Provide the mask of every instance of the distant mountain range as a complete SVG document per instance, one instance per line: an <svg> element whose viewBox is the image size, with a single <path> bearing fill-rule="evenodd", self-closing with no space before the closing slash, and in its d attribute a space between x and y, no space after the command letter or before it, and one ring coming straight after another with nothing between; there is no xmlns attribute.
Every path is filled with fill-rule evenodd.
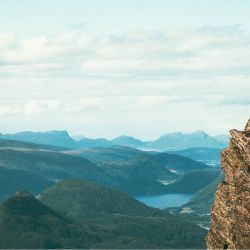
<svg viewBox="0 0 250 250"><path fill-rule="evenodd" d="M32 132L28 131L29 132L22 132L14 134L0 134L0 138L10 140L16 140L33 143L40 144L56 146L71 149L89 148L98 147L111 147L115 145L127 146L139 149L148 150L164 151L177 150L182 150L195 147L214 148L219 148L219 149L227 147L229 138L229 135L211 136L206 133L202 131L198 131L191 133L183 133L179 132L166 134L154 141L142 141L136 138L124 135L111 140L108 140L103 138L93 139L80 136L75 137L75 139L69 135L67 131Z"/></svg>
<svg viewBox="0 0 250 250"><path fill-rule="evenodd" d="M219 148L223 148L227 146L223 137L223 140L213 137L202 131L195 131L197 132L187 134L179 132L167 134L161 137L155 141L146 143L148 147L150 147L161 150L171 150L169 149L176 150L185 149L195 147Z"/></svg>
<svg viewBox="0 0 250 250"><path fill-rule="evenodd" d="M180 175L186 174L190 171L200 171L195 178L200 179L204 176L204 171L210 167L204 163L193 160L184 156L174 154L144 151L132 148L120 146L115 146L108 148L87 148L67 150L56 146L50 146L18 141L0 139L0 200L7 198L14 194L18 189L26 189L35 194L39 193L42 189L47 187L58 181L71 178L78 178L80 179L94 181L128 193L133 196L144 195L164 194L169 192L168 187L163 184L179 179ZM198 189L193 186L197 185L196 180L191 180L189 189L193 192ZM180 185L182 186L183 180L172 187L173 192L181 190ZM209 174L205 173L205 179L200 188L208 182L212 181ZM183 187L184 192L189 190Z"/></svg>
<svg viewBox="0 0 250 250"><path fill-rule="evenodd" d="M168 151L168 153L173 154L181 155L189 158L212 166L216 166L220 165L220 156L222 149L220 148L208 148L200 147L196 147L194 148L190 148L182 150L174 151Z"/></svg>
<svg viewBox="0 0 250 250"><path fill-rule="evenodd" d="M75 140L69 135L67 131L59 131L37 132L33 132L29 131L27 132L22 132L14 134L6 134L4 135L0 134L0 138L8 140L16 140L38 144L47 145L57 146L60 147L74 149L81 148L102 147L109 147L114 145L113 143L105 139L99 138L100 139L95 139L83 138L79 140Z"/></svg>

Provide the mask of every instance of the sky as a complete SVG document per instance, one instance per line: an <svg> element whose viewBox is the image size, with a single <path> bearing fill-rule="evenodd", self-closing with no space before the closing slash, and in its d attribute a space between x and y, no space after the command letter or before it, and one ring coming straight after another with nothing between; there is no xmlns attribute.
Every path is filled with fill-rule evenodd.
<svg viewBox="0 0 250 250"><path fill-rule="evenodd" d="M242 129L250 116L250 1L244 0L70 0L0 0L0 133L11 133L19 131L28 131L67 130L73 135L82 135L95 138L100 137L112 138L124 134L144 139L154 139L166 133L177 131L188 132L203 130L213 135L224 134L233 128Z"/></svg>

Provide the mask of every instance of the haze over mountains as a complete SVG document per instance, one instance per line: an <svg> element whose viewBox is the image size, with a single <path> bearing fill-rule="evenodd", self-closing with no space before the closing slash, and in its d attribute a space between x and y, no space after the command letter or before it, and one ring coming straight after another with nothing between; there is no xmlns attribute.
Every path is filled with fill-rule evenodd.
<svg viewBox="0 0 250 250"><path fill-rule="evenodd" d="M52 131L48 132L24 132L0 136L0 247L9 248L73 248L204 248L204 237L206 232L202 227L209 227L209 215L201 217L201 211L206 211L210 208L213 197L213 192L220 173L218 164L209 164L217 161L221 149L225 143L202 132L198 132L190 134L176 133L166 135L153 142L143 142L137 139L126 136L119 137L113 140L81 138L75 140L65 131ZM170 194L190 195L195 197L186 206L164 210L151 208L134 199L145 196L150 197ZM185 213L187 206L191 208L191 213ZM13 234L16 238L9 244ZM17 192L24 189L29 192ZM209 200L203 198L209 194ZM168 153L163 149L171 149Z"/></svg>
<svg viewBox="0 0 250 250"><path fill-rule="evenodd" d="M197 131L189 134L178 132L174 133L170 133L162 136L154 141L142 141L138 139L128 136L124 135L111 140L109 140L102 138L95 139L80 137L76 140L75 140L69 135L67 131L49 131L47 132L22 132L14 134L0 134L0 138L10 140L17 140L35 143L40 144L50 145L68 148L76 149L80 148L103 147L111 147L115 145L127 146L140 149L161 151L180 150L195 147L218 148L223 148L227 146L229 137L227 135L215 136L213 137L202 131Z"/></svg>
<svg viewBox="0 0 250 250"><path fill-rule="evenodd" d="M173 154L143 151L131 148L119 146L115 146L107 148L96 148L68 149L50 146L11 140L6 140L2 139L0 142L0 178L5 185L0 191L0 198L6 198L14 193L20 188L29 187L29 191L36 193L42 189L58 181L71 178L80 178L84 180L89 180L104 184L132 195L143 195L167 193L167 186L163 184L179 179L178 178L182 175L191 171L205 171L210 167L205 164L180 155ZM192 182L195 186L196 181L195 177ZM33 181L39 179L37 185ZM210 176L206 174L207 181Z"/></svg>

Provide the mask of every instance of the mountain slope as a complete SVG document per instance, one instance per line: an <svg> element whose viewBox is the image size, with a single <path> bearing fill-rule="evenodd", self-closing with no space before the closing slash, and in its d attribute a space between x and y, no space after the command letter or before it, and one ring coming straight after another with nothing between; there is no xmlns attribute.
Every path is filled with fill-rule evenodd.
<svg viewBox="0 0 250 250"><path fill-rule="evenodd" d="M78 180L65 180L67 181L60 182L42 192L39 196L39 200L56 210L57 210L70 217L81 217L85 219L92 219L100 217L104 217L109 216L113 214L120 214L134 216L152 215L155 211L143 204L131 198L124 193L116 191L110 188L91 182L82 181Z"/></svg>
<svg viewBox="0 0 250 250"><path fill-rule="evenodd" d="M119 146L111 146L113 147L105 148L98 147L94 148L83 148L74 150L70 150L64 151L64 153L76 156L80 156L85 158L93 162L113 162L131 159L131 158L139 156L149 155L148 152L141 151L137 149L129 147Z"/></svg>
<svg viewBox="0 0 250 250"><path fill-rule="evenodd" d="M94 245L94 247L109 248L161 248L204 248L204 241L205 231L191 223L184 222L177 217L173 216L166 212L158 209L150 208L143 204L131 198L124 194L94 183L72 180L59 183L41 193L40 200L49 206L58 211L79 222L83 220L90 219L91 223L99 224L112 231L115 236L110 239Z"/></svg>
<svg viewBox="0 0 250 250"><path fill-rule="evenodd" d="M25 178L31 179L27 175L27 171L31 177L33 175L39 175L40 180L46 180L48 183L71 178L80 178L86 180L91 180L96 182L105 184L109 186L135 194L139 193L143 195L155 193L162 193L164 186L157 181L161 177L171 178L172 179L177 177L172 173L166 169L161 167L158 163L146 158L130 161L122 161L114 165L110 164L101 164L97 165L82 157L75 156L56 151L27 148L24 149L21 142L21 147L17 147L18 143L15 140L15 145L13 148L9 145L8 147L0 147L0 166L9 171L17 171L17 182L25 171ZM136 189L132 190L127 190L123 188L131 184L135 180L137 184ZM13 193L12 185L9 185L7 195L9 195ZM36 193L36 190L31 187L33 186L28 186L32 192ZM131 151L135 151L132 148ZM37 181L38 177L35 178Z"/></svg>
<svg viewBox="0 0 250 250"><path fill-rule="evenodd" d="M191 148L183 150L175 151L170 151L167 153L181 155L197 161L202 162L206 164L215 165L219 165L220 161L220 154L222 150L223 149L215 148L201 148L197 147L195 148Z"/></svg>
<svg viewBox="0 0 250 250"><path fill-rule="evenodd" d="M72 248L83 249L93 248L106 249L118 248L125 249L144 249L152 248L157 249L164 248L204 248L205 230L191 223L185 222L174 216L156 209L150 208L135 200L123 194L99 185L92 183L86 183L74 180L62 182L47 190L41 195L40 199L45 195L48 205L44 204L29 193L22 191L0 204L0 248L11 249L9 248L32 249Z"/></svg>
<svg viewBox="0 0 250 250"><path fill-rule="evenodd" d="M174 177L173 173L169 173L169 170L175 170L179 172L179 173L186 172L191 170L208 168L208 166L202 163L180 155L165 153L148 152L128 147L114 146L116 147L104 148L97 148L85 149L73 150L65 151L65 153L71 155L80 156L105 166L106 164L110 166L105 169L111 171L113 165L113 168L121 169L121 171L124 171L123 176L127 176L129 172L129 168L133 165L135 169L136 166L141 164L140 169L146 168L145 161L147 161L147 166L150 162L152 165L152 170L154 165L156 169L160 168L162 172L168 173L168 175ZM163 177L165 175L160 174L161 176ZM150 174L152 178L153 175Z"/></svg>
<svg viewBox="0 0 250 250"><path fill-rule="evenodd" d="M209 167L203 163L195 161L191 159L184 156L174 154L162 153L158 153L153 156L158 162L164 165L164 167L170 170L176 171L178 173L185 173L191 170L194 170L205 169Z"/></svg>
<svg viewBox="0 0 250 250"><path fill-rule="evenodd" d="M68 155L63 154L59 152L47 151L23 151L11 149L0 149L0 165L6 169L11 169L18 170L27 171L31 173L38 174L43 177L52 181L55 181L67 178L80 178L102 182L108 181L112 183L110 177L105 174L102 169L98 168L95 164L81 157L75 157Z"/></svg>
<svg viewBox="0 0 250 250"><path fill-rule="evenodd" d="M0 248L36 249L67 248L88 248L92 243L97 241L95 236L79 227L71 223L60 215L40 202L28 192L20 192L13 197L3 202L0 206Z"/></svg>
<svg viewBox="0 0 250 250"><path fill-rule="evenodd" d="M213 181L199 190L195 194L188 203L184 204L182 207L178 208L170 208L166 210L176 215L184 220L189 221L196 224L201 226L204 228L209 229L211 225L211 220L210 211L212 206L214 202L215 196L216 191L219 184L224 178L223 173L219 173L221 174Z"/></svg>
<svg viewBox="0 0 250 250"><path fill-rule="evenodd" d="M14 192L18 190L18 187L22 187L20 178L24 178L24 183L26 182L27 186L22 186L35 194L36 194L37 190L32 182L32 176L34 176L34 180L37 180L38 186L42 183L49 183L71 178L80 178L84 180L91 180L98 183L102 183L120 190L127 191L133 195L142 194L141 195L162 193L164 186L158 182L158 177L176 178L174 174L163 168L159 164L146 159L129 162L123 161L113 166L108 164L102 165L96 165L83 157L79 157L75 155L64 154L62 151L54 151L40 148L44 146L30 144L16 141L5 141L1 144L0 140L0 168L7 170L17 174L17 175L10 178L8 183L4 182L6 185L3 190L7 191L2 193L2 199L8 197ZM134 190L124 188L131 184L134 180L137 184ZM126 155L128 150L134 153L134 151L142 152L134 149L127 149L123 152L121 149L120 154ZM10 176L6 171L5 176ZM146 179L150 177L150 181ZM101 149L105 152L106 149ZM14 182L14 185L10 184Z"/></svg>
<svg viewBox="0 0 250 250"><path fill-rule="evenodd" d="M198 214L209 214L215 198L215 194L218 186L220 182L224 179L223 174L222 174L218 177L212 182L207 185L203 188L198 191L192 198L189 202L182 207L182 209L189 208L195 213Z"/></svg>
<svg viewBox="0 0 250 250"><path fill-rule="evenodd" d="M197 170L188 172L180 177L177 181L172 184L167 185L165 189L166 194L167 193L188 193L193 194L214 180L219 176L220 172L219 170L210 169L207 169L203 170Z"/></svg>
<svg viewBox="0 0 250 250"><path fill-rule="evenodd" d="M107 163L99 163L98 166L104 170L107 174L125 179L134 178L148 179L152 180L167 179L175 179L176 175L167 169L165 168L151 156L149 155L142 155L140 156L131 158L126 160L118 161Z"/></svg>
<svg viewBox="0 0 250 250"><path fill-rule="evenodd" d="M22 190L28 190L34 194L36 195L46 188L47 188L55 183L39 175L25 171L6 169L2 167L0 167L0 201L5 199L15 194L17 191Z"/></svg>

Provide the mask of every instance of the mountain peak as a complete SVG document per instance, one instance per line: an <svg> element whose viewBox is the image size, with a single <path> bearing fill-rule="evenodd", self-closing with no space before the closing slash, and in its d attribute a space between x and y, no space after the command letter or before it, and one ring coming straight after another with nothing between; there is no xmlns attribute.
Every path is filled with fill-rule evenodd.
<svg viewBox="0 0 250 250"><path fill-rule="evenodd" d="M35 198L30 192L24 191L20 190L22 191L17 191L15 195L15 197L30 197L31 199L31 197Z"/></svg>
<svg viewBox="0 0 250 250"><path fill-rule="evenodd" d="M138 139L135 138L131 136L122 135L118 137L117 137L112 140L113 143L124 146L139 147L143 145L143 142Z"/></svg>
<svg viewBox="0 0 250 250"><path fill-rule="evenodd" d="M250 119L249 119L245 127L245 132L250 132Z"/></svg>
<svg viewBox="0 0 250 250"><path fill-rule="evenodd" d="M8 214L10 215L14 215L27 216L34 217L52 214L57 215L52 210L36 199L37 198L30 193L26 191L18 191L15 195L8 199L3 202L0 207L0 213Z"/></svg>

